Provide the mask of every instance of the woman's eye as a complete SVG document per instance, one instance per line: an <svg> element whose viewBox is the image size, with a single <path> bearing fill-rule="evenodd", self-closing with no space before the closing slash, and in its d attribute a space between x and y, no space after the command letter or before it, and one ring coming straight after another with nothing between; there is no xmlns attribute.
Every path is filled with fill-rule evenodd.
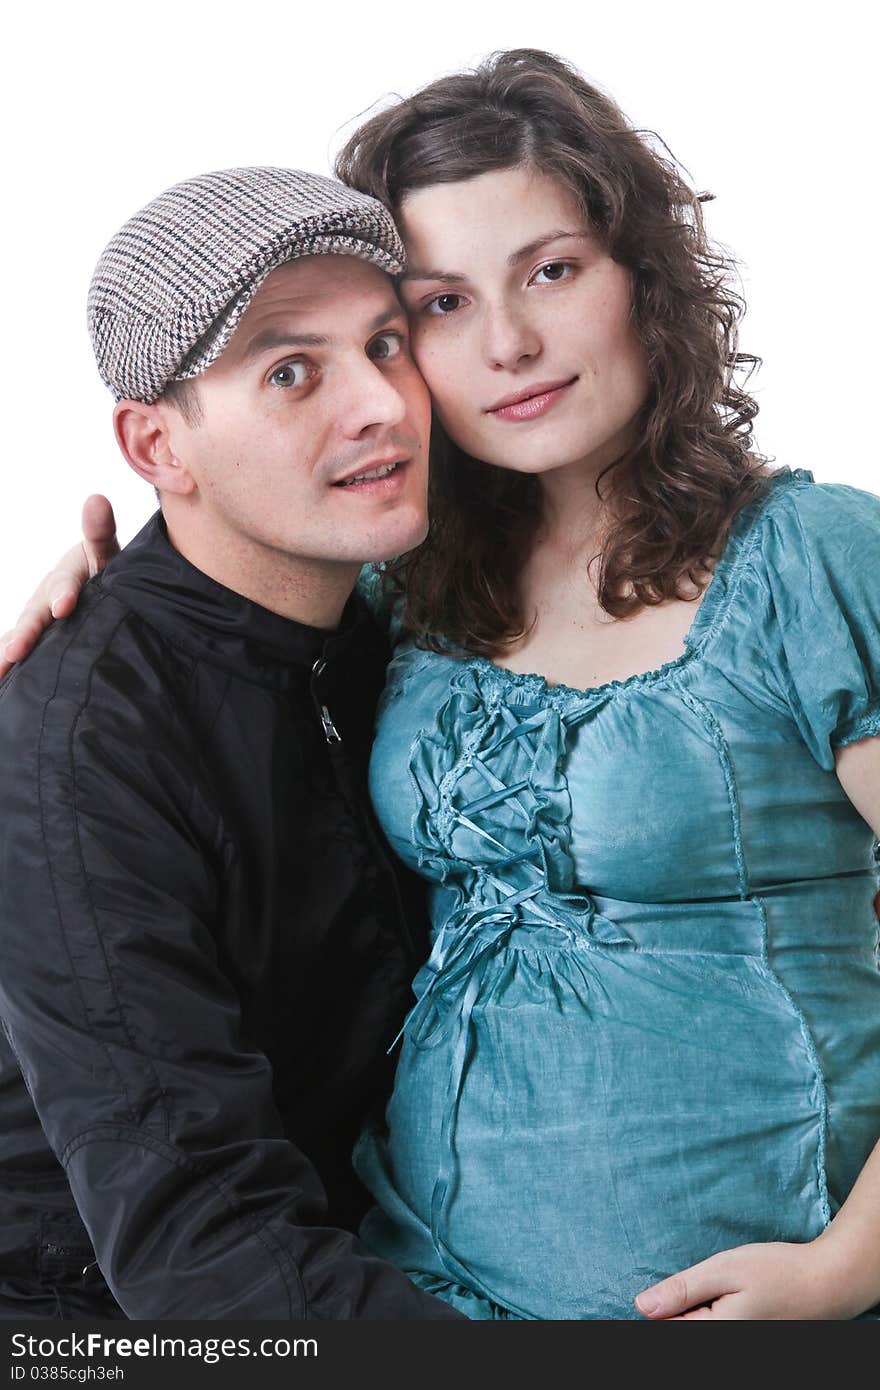
<svg viewBox="0 0 880 1390"><path fill-rule="evenodd" d="M298 387L304 385L308 377L307 364L300 360L293 360L280 365L273 370L269 378L270 385L282 388Z"/></svg>
<svg viewBox="0 0 880 1390"><path fill-rule="evenodd" d="M371 359L383 361L396 357L402 351L402 336L397 332L382 334L370 343L368 354Z"/></svg>
<svg viewBox="0 0 880 1390"><path fill-rule="evenodd" d="M425 312L434 316L442 316L450 314L460 307L462 300L462 296L455 294L444 294L435 297L425 305Z"/></svg>
<svg viewBox="0 0 880 1390"><path fill-rule="evenodd" d="M536 273L534 279L540 283L554 283L567 278L572 269L572 264L562 261L548 263L541 267ZM538 281L539 276L547 277L542 281Z"/></svg>

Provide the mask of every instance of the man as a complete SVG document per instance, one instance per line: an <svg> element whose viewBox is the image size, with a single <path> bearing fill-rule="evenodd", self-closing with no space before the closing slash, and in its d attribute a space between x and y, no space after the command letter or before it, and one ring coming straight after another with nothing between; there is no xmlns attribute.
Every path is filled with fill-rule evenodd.
<svg viewBox="0 0 880 1390"><path fill-rule="evenodd" d="M74 616L54 629L0 689L2 867L0 906L0 1317L91 1316L142 1318L444 1318L452 1311L370 1256L351 1233L365 1205L348 1160L362 1118L388 1087L387 1051L403 1016L424 943L366 804L365 763L387 649L353 588L361 563L404 552L425 536L429 402L407 349L406 321L389 276L402 268L402 247L390 216L374 201L319 176L248 168L199 177L166 192L130 221L107 246L92 280L88 320L100 371L116 397L115 436L130 466L158 490L162 510L88 588Z"/></svg>

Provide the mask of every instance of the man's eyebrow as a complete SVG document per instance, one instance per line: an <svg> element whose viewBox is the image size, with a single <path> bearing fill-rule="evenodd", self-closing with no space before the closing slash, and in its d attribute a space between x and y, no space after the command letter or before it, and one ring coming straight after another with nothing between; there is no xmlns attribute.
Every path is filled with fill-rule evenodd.
<svg viewBox="0 0 880 1390"><path fill-rule="evenodd" d="M590 234L584 229L573 230L563 229L556 229L535 239L508 256L507 264L514 267L544 247L560 239L573 238L585 239ZM467 277L459 273L436 269L425 269L414 267L409 269L400 277L402 281L420 280L429 281L437 281L447 284L466 284Z"/></svg>
<svg viewBox="0 0 880 1390"><path fill-rule="evenodd" d="M452 284L466 283L466 276L457 273L434 269L411 268L404 272L400 277L401 282L416 280L435 281Z"/></svg>
<svg viewBox="0 0 880 1390"><path fill-rule="evenodd" d="M381 312L375 316L369 325L368 331L372 333L396 319L404 319L406 315L406 310L398 300L394 300Z"/></svg>
<svg viewBox="0 0 880 1390"><path fill-rule="evenodd" d="M332 346L332 337L319 334L298 334L286 329L271 328L258 333L248 344L242 356L246 362L268 350L291 348L311 348ZM398 301L393 301L371 320L366 329L371 334L396 319L405 318L405 311Z"/></svg>
<svg viewBox="0 0 880 1390"><path fill-rule="evenodd" d="M244 360L249 360L267 350L281 348L323 347L330 345L331 339L325 335L309 334L297 334L283 330L270 329L257 334L248 344L243 355Z"/></svg>

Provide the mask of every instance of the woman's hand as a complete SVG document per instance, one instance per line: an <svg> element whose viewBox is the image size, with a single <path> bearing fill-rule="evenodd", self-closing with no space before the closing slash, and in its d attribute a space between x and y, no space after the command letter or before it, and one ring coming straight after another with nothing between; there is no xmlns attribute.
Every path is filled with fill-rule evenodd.
<svg viewBox="0 0 880 1390"><path fill-rule="evenodd" d="M652 1320L716 1319L721 1320L801 1320L852 1319L868 1306L849 1290L834 1244L825 1232L820 1238L806 1244L776 1243L751 1244L724 1251L664 1280L639 1294L635 1301L638 1311Z"/></svg>
<svg viewBox="0 0 880 1390"><path fill-rule="evenodd" d="M114 515L109 500L99 494L88 497L82 512L83 540L71 549L42 581L26 604L14 628L0 639L0 679L7 673L13 664L25 658L52 620L69 616L75 608L81 590L87 579L101 571L118 552Z"/></svg>
<svg viewBox="0 0 880 1390"><path fill-rule="evenodd" d="M637 1310L652 1320L714 1319L729 1320L810 1319L851 1319L880 1303L880 1143L879 1139L845 1200L826 1229L812 1241L804 1244L766 1243L741 1246L717 1254L646 1289L635 1298ZM836 755L836 772L846 795L871 829L880 838L880 738L873 735L844 746ZM875 913L880 917L880 893L874 900Z"/></svg>

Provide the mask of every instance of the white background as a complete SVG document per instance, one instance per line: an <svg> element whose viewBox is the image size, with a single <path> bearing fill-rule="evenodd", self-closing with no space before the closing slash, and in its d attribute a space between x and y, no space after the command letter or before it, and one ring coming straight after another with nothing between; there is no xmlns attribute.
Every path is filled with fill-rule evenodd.
<svg viewBox="0 0 880 1390"><path fill-rule="evenodd" d="M823 7L777 0L711 5L684 0L556 3L552 0L434 0L250 4L86 1L77 5L44 3L7 20L2 122L5 144L2 507L0 632L11 623L36 580L78 536L80 504L92 490L109 494L127 540L154 510L153 492L128 471L111 438L111 398L97 377L85 328L85 299L92 268L105 242L133 212L174 181L217 167L277 163L327 172L342 137L374 103L475 61L492 49L525 45L558 51L614 96L637 125L657 130L699 186L718 195L706 212L711 233L740 256L749 306L741 346L760 354L758 444L781 463L880 492L876 434L877 224L876 34L868 32L873 6L850 0Z"/></svg>

